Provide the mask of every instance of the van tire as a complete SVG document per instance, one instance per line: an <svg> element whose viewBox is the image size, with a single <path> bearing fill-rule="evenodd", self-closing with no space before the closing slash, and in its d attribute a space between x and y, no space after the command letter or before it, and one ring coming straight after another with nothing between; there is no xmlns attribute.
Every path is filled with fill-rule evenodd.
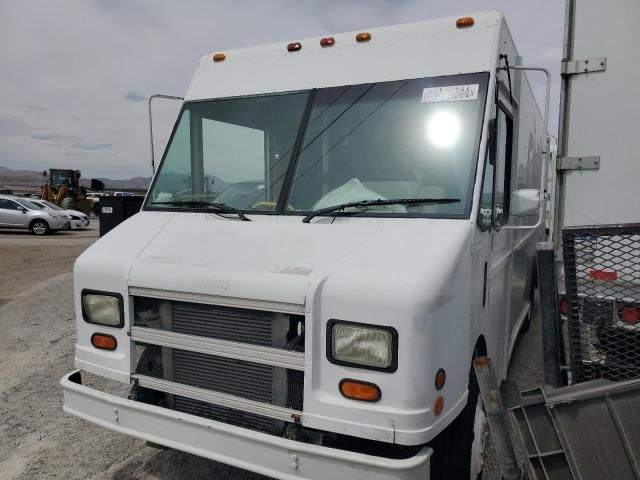
<svg viewBox="0 0 640 480"><path fill-rule="evenodd" d="M522 325L519 333L522 334L528 332L530 328L534 311L534 307L537 301L537 296L536 294L538 285L537 284L537 271L535 265L532 273L532 277L529 294L530 308L526 318Z"/></svg>
<svg viewBox="0 0 640 480"><path fill-rule="evenodd" d="M476 418L476 414L480 399L480 392L475 372L472 365L469 375L469 379L467 404L457 418L429 444L434 451L431 461L431 478L435 480L469 480L471 476L471 458L472 448L475 437L474 429ZM476 476L477 480L482 478L482 470Z"/></svg>
<svg viewBox="0 0 640 480"><path fill-rule="evenodd" d="M38 236L42 236L46 235L50 232L50 228L48 224L45 220L40 219L36 219L31 222L29 229L31 233Z"/></svg>

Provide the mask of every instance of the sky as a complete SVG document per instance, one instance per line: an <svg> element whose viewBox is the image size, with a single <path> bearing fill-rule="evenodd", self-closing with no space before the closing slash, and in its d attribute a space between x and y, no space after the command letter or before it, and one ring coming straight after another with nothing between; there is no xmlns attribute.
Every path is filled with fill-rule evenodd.
<svg viewBox="0 0 640 480"><path fill-rule="evenodd" d="M14 169L44 170L52 167L81 169L84 177L106 177L119 179L151 175L149 137L146 99L154 93L184 96L199 59L207 53L274 42L287 42L308 37L489 10L504 12L524 65L549 67L553 76L549 133L556 134L557 128L564 2L560 0L361 0L136 0L0 0L0 165ZM156 157L160 156L179 110L179 102L159 101L154 106L154 121ZM539 102L544 100L544 82L542 76L529 76Z"/></svg>

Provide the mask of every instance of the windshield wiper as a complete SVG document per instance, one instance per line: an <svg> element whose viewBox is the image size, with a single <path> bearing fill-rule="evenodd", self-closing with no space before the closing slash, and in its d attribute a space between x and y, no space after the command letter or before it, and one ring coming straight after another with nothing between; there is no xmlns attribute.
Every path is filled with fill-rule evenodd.
<svg viewBox="0 0 640 480"><path fill-rule="evenodd" d="M218 203L199 200L168 200L170 201L150 202L150 205L170 205L182 207L200 208L204 208L209 211L216 214L235 214L243 221L252 221L247 217L246 217L242 211L233 207L227 205L223 203Z"/></svg>
<svg viewBox="0 0 640 480"><path fill-rule="evenodd" d="M366 200L340 204L316 210L303 218L302 223L309 223L311 219L317 216L330 213L334 213L347 208L361 208L365 209L372 206L397 205L409 205L432 204L438 204L455 203L460 202L460 199L454 198L417 198L413 199L390 199Z"/></svg>

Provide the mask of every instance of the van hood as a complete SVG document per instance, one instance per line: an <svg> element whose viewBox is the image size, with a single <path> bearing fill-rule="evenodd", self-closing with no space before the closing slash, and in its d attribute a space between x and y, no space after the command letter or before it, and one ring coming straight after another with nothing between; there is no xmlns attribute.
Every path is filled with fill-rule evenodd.
<svg viewBox="0 0 640 480"><path fill-rule="evenodd" d="M147 241L130 265L128 286L304 305L310 286L339 271L360 272L364 281L388 283L389 279L403 283L411 281L412 271L424 272L424 267L416 269L415 264L428 265L431 275L442 265L443 271L450 270L464 245L468 245L469 222L459 220L368 218L318 218L313 223L303 224L298 217L255 216L253 222L244 222L203 213L183 213L175 214L143 212L135 217L150 215L166 215L170 218L154 232L146 231ZM140 236L137 226L146 222L127 222L118 229L118 237ZM109 236L102 241L109 242Z"/></svg>

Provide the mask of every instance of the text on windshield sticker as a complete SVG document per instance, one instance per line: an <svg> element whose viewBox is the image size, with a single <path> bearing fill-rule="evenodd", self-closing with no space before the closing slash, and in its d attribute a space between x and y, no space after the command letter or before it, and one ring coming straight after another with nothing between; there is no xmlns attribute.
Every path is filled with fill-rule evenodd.
<svg viewBox="0 0 640 480"><path fill-rule="evenodd" d="M463 85L423 88L421 103L432 103L454 101L460 101L475 100L478 98L479 84L471 84L467 85Z"/></svg>

